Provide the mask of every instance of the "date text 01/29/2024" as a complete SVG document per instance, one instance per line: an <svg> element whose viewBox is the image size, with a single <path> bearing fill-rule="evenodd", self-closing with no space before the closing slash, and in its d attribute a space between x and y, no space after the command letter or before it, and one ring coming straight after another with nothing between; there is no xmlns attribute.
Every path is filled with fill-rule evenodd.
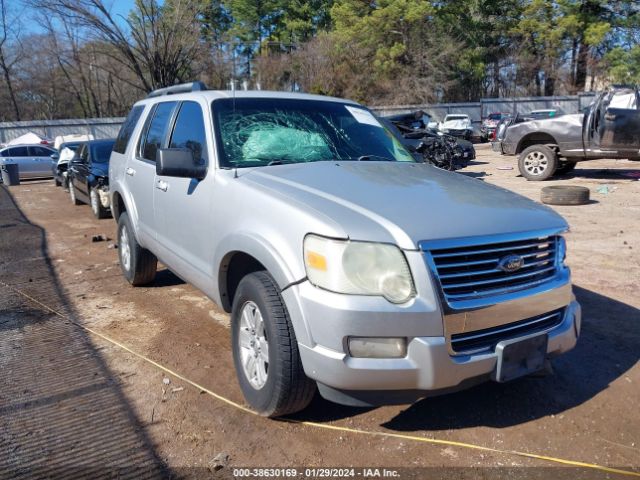
<svg viewBox="0 0 640 480"><path fill-rule="evenodd" d="M383 468L330 468L315 467L302 469L294 468L233 468L233 478L339 478L398 478L399 474L398 470Z"/></svg>

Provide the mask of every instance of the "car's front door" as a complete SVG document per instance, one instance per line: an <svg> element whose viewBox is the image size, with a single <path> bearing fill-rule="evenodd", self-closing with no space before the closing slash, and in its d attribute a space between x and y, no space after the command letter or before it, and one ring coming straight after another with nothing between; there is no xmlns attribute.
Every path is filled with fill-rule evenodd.
<svg viewBox="0 0 640 480"><path fill-rule="evenodd" d="M211 153L212 138L208 138L207 129L205 129L207 105L192 101L185 101L180 103L167 143L167 148L187 148L192 151L194 162L208 166L208 172L204 179L157 176L154 191L155 214L159 246L162 250L161 256L171 269L189 281L202 288L210 283L212 250L211 243L211 218L213 178L214 170L212 166Z"/></svg>
<svg viewBox="0 0 640 480"><path fill-rule="evenodd" d="M83 192L81 185L81 178L86 167L83 166L86 165L88 154L88 145L85 143L80 146L73 157L69 162L68 173L69 187L80 193L81 196Z"/></svg>
<svg viewBox="0 0 640 480"><path fill-rule="evenodd" d="M74 184L77 190L81 195L87 198L89 194L87 186L87 180L90 168L90 148L89 144L85 144L74 169Z"/></svg>
<svg viewBox="0 0 640 480"><path fill-rule="evenodd" d="M47 148L38 145L28 146L29 154L34 163L34 176L51 176L51 154L55 152Z"/></svg>
<svg viewBox="0 0 640 480"><path fill-rule="evenodd" d="M137 145L134 157L127 162L125 180L135 204L131 207L135 208L135 218L131 218L137 226L138 241L146 247L155 246L157 237L154 207L154 199L156 168L156 152L165 146L169 129L174 115L174 110L178 103L174 101L156 103L148 115Z"/></svg>
<svg viewBox="0 0 640 480"><path fill-rule="evenodd" d="M627 151L633 151L637 153L640 149L640 116L638 92L630 89L622 89L612 93L607 102L603 106L601 128L599 132L600 136L600 147L604 150Z"/></svg>

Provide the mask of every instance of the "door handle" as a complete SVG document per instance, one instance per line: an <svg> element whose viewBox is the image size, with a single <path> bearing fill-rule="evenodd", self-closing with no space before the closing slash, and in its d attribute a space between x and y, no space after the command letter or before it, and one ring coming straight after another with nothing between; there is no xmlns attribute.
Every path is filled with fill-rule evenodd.
<svg viewBox="0 0 640 480"><path fill-rule="evenodd" d="M133 168L129 167L125 171L127 175L131 176L135 175L136 171Z"/></svg>
<svg viewBox="0 0 640 480"><path fill-rule="evenodd" d="M156 184L156 188L166 192L169 186L170 185L166 182L162 180L158 180Z"/></svg>
<svg viewBox="0 0 640 480"><path fill-rule="evenodd" d="M618 117L614 114L608 113L603 117L608 121L613 121Z"/></svg>

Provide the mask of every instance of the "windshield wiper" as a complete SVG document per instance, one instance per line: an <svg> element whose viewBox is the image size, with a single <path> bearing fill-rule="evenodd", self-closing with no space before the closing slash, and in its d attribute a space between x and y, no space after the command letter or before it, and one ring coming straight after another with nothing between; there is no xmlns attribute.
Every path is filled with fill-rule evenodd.
<svg viewBox="0 0 640 480"><path fill-rule="evenodd" d="M379 155L371 154L366 154L368 155L363 155L359 157L357 157L357 161L370 161L374 159L376 159L384 161L395 161L397 160L391 158Z"/></svg>
<svg viewBox="0 0 640 480"><path fill-rule="evenodd" d="M284 159L278 159L270 161L266 164L267 166L280 165L284 164L297 163L292 160Z"/></svg>

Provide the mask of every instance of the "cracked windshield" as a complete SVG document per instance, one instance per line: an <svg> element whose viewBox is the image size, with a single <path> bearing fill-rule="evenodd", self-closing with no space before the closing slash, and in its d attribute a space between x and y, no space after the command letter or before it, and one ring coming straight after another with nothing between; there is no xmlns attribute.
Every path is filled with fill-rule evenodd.
<svg viewBox="0 0 640 480"><path fill-rule="evenodd" d="M391 161L414 162L414 158L378 121L367 109L335 102L289 99L249 98L215 100L213 104L217 139L221 167L236 168L336 160L345 161Z"/></svg>

